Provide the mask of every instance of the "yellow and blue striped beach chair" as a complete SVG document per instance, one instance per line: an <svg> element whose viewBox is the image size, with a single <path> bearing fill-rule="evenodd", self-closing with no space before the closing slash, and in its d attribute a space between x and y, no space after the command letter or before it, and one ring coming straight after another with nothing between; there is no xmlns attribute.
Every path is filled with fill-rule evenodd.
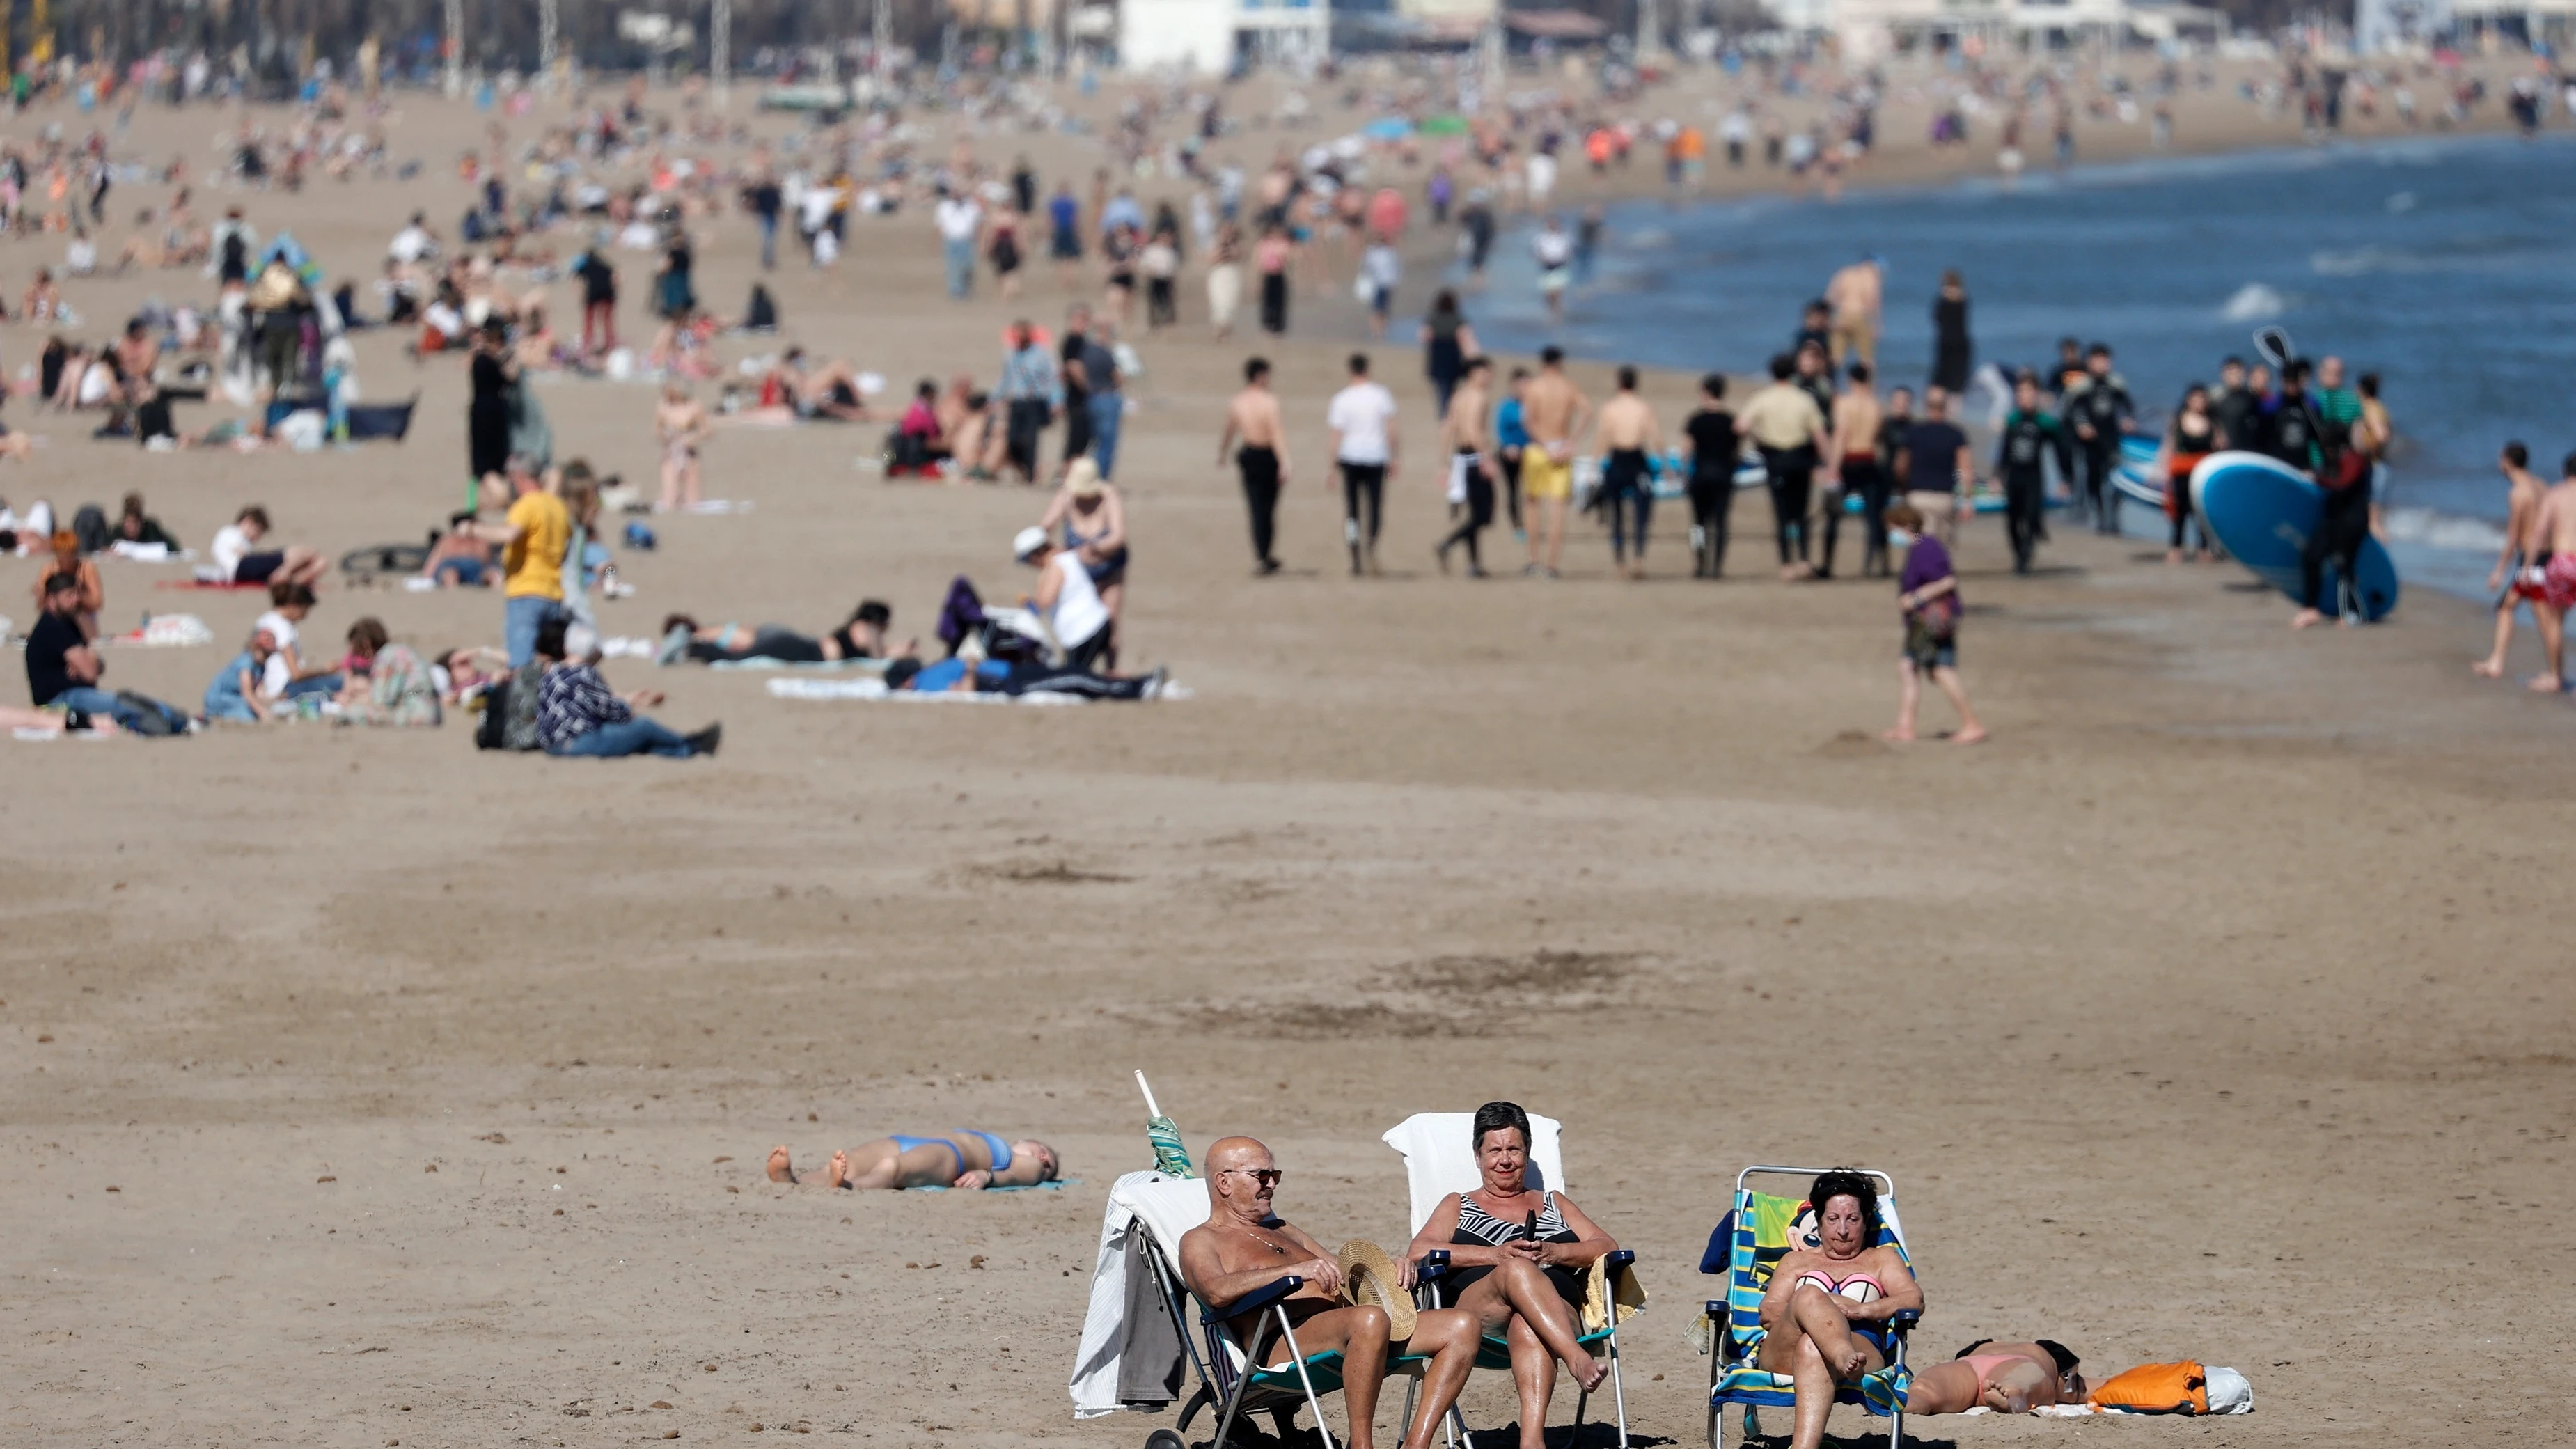
<svg viewBox="0 0 2576 1449"><path fill-rule="evenodd" d="M1700 1271L1726 1277L1726 1297L1705 1301L1711 1332L1708 1431L1710 1449L1725 1449L1727 1421L1735 1418L1739 1444L1760 1435L1759 1409L1790 1409L1795 1403L1793 1379L1760 1368L1754 1360L1765 1332L1757 1315L1774 1266L1789 1250L1789 1229L1802 1200L1755 1192L1748 1181L1759 1176L1810 1180L1827 1169L1756 1165L1738 1174L1731 1209L1712 1232ZM1905 1312L1888 1321L1891 1344L1888 1365L1838 1389L1836 1403L1861 1405L1868 1414L1890 1419L1890 1449L1901 1449L1906 1394L1911 1375L1905 1364L1907 1337L1921 1315ZM1911 1267L1891 1180L1883 1172L1866 1173L1879 1184L1880 1245L1893 1245Z"/></svg>

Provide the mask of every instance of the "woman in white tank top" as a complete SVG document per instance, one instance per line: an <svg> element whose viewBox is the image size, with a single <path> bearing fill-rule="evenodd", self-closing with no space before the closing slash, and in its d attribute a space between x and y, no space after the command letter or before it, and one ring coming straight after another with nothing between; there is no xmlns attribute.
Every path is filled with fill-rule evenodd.
<svg viewBox="0 0 2576 1449"><path fill-rule="evenodd" d="M1057 546L1042 528L1023 529L1015 542L1015 558L1039 571L1040 579L1030 603L1045 620L1069 667L1090 670L1110 641L1110 614L1079 555Z"/></svg>

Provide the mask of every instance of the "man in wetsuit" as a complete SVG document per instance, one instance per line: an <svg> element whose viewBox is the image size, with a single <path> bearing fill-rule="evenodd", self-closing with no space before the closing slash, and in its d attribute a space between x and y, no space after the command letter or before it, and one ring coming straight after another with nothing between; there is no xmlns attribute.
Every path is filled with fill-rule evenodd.
<svg viewBox="0 0 2576 1449"><path fill-rule="evenodd" d="M2269 400L2261 413L2255 450L2275 458L2313 480L2316 464L2317 420L2305 391L2310 366L2304 359L2294 359L2283 365L2278 396Z"/></svg>
<svg viewBox="0 0 2576 1449"><path fill-rule="evenodd" d="M2362 622L2363 605L2358 584L2358 558L2369 533L2370 458L2354 434L2362 415L2359 397L2345 385L2341 358L2328 356L2317 366L2317 390L2306 408L2315 429L2313 478L2324 492L2323 508L2302 552L2303 608L2293 619L2293 627L2304 629L2322 621L2323 568L2330 562L2336 570L2340 599L2339 622L2348 628ZM2286 372L2305 373L2305 364L2294 361Z"/></svg>
<svg viewBox="0 0 2576 1449"><path fill-rule="evenodd" d="M1662 450L1662 434L1653 410L1637 393L1638 371L1633 365L1619 368L1617 392L1599 408L1597 424L1604 455L1599 486L1611 533L1615 572L1635 582L1646 578L1644 562L1653 504L1650 456ZM1626 525L1634 523L1635 565L1628 562Z"/></svg>
<svg viewBox="0 0 2576 1449"><path fill-rule="evenodd" d="M1700 407L1682 425L1691 462L1689 493L1693 515L1694 578L1720 578L1728 540L1737 464L1741 449L1734 416L1722 407L1727 382L1722 373L1711 373L1702 378Z"/></svg>
<svg viewBox="0 0 2576 1449"><path fill-rule="evenodd" d="M2044 515L2046 457L2062 448L2063 434L2058 418L2043 409L2040 389L2035 375L2025 372L2016 381L2013 409L2005 417L1994 467L2006 499L2007 530L2017 574L2029 574Z"/></svg>
<svg viewBox="0 0 2576 1449"><path fill-rule="evenodd" d="M1279 403L1269 387L1270 364L1259 356L1244 364L1245 387L1231 400L1217 451L1219 467L1224 465L1229 446L1239 444L1234 453L1246 501L1258 576L1274 574L1282 567L1273 554L1276 505L1289 477L1289 462Z"/></svg>
<svg viewBox="0 0 2576 1449"><path fill-rule="evenodd" d="M2110 534L2118 532L2119 493L2111 478L2119 460L2121 440L2135 409L2122 380L2113 371L2110 347L2097 342L2086 352L2084 379L2069 391L2065 404L2081 475L2079 494L2099 533Z"/></svg>
<svg viewBox="0 0 2576 1449"><path fill-rule="evenodd" d="M2241 358L2231 355L2223 360L2219 373L2219 386L2209 400L2209 413L2221 447L2229 449L2259 449L2256 419L2261 400L2248 385L2245 365Z"/></svg>

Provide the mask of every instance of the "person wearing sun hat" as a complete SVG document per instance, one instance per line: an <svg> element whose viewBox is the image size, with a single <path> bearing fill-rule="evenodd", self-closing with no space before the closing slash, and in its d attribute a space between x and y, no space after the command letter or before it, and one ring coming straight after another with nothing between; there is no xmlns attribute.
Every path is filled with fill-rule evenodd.
<svg viewBox="0 0 2576 1449"><path fill-rule="evenodd" d="M1210 1221L1185 1233L1178 1248L1182 1272L1191 1292L1216 1313L1287 1275L1305 1280L1283 1303L1295 1328L1297 1351L1308 1357L1333 1350L1341 1352L1348 1449L1373 1449L1373 1416L1387 1365L1400 1354L1427 1356L1418 1410L1403 1439L1404 1449L1427 1449L1471 1372L1481 1336L1475 1317L1456 1308L1417 1312L1389 1255L1372 1243L1354 1241L1335 1254L1272 1212L1281 1176L1267 1147L1250 1137L1227 1137L1212 1145L1205 1160L1211 1207ZM1258 1362L1267 1367L1285 1366L1290 1349L1283 1336L1267 1331L1277 1320L1265 1312L1237 1316L1229 1326Z"/></svg>
<svg viewBox="0 0 2576 1449"><path fill-rule="evenodd" d="M1015 561L1037 570L1040 577L1033 593L1021 602L1041 616L1066 666L1090 671L1113 642L1112 615L1079 552L1058 546L1043 527L1031 526L1018 531L1011 548Z"/></svg>

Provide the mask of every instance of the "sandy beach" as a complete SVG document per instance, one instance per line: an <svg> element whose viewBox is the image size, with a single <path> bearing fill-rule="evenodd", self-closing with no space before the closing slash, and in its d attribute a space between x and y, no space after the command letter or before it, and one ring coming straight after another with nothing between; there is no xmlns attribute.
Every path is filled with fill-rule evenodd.
<svg viewBox="0 0 2576 1449"><path fill-rule="evenodd" d="M2571 1028L2556 837L2571 819L2565 704L2471 678L2486 612L2418 589L2383 627L2291 635L2288 604L2243 575L2061 528L2036 578L2013 579L1997 520L1964 535L1962 660L1991 744L1886 746L1900 630L1885 582L1774 583L1760 497L1740 498L1729 580L1694 583L1671 509L1639 585L1615 581L1596 525L1571 529L1563 582L1442 578L1430 550L1448 520L1427 467L1391 483L1383 579L1346 578L1321 416L1355 332L1346 278L1293 339L1208 343L1191 281L1180 334L1146 341L1119 474L1133 514L1126 663L1171 665L1189 700L1058 709L778 701L760 676L610 661L612 683L666 689L665 722L726 726L714 761L587 763L475 752L469 730L232 729L181 742L0 742L0 1148L14 1168L0 1184L0 1437L13 1444L584 1445L814 1431L928 1446L1134 1445L1169 1416L1073 1422L1066 1390L1108 1183L1149 1161L1129 1070L1143 1067L1194 1149L1234 1131L1263 1137L1288 1173L1280 1209L1324 1241L1405 1236L1402 1161L1377 1138L1405 1115L1508 1097L1565 1122L1569 1190L1638 1260L1653 1301L1623 1337L1638 1442L1700 1443L1707 1369L1682 1332L1720 1282L1694 1270L1736 1170L1752 1161L1856 1162L1894 1175L1930 1307L1917 1351L2045 1334L2102 1370L2187 1357L2241 1368L2258 1396L2251 1418L2074 1426L1983 1417L1910 1422L1924 1442L2563 1443L2576 1436L2564 1285ZM655 519L660 549L620 555L637 597L600 605L607 633L651 635L664 614L828 626L865 595L893 602L896 637L926 632L950 576L1016 595L1008 540L1044 503L1023 488L893 485L861 466L878 426L723 431L707 449L708 491L751 512ZM70 508L135 490L196 548L248 501L324 553L421 536L462 493L466 379L454 360L415 366L381 330L358 343L370 398L423 397L410 440L351 452L147 455L13 400L9 422L49 441L0 491ZM1012 315L1061 316L1051 275L1019 302L946 300L926 217L858 225L838 272L781 265L782 339L725 341L727 359L795 340L895 379L993 372ZM446 163L481 130L471 110L406 94L392 137L423 177L253 194L209 187L362 280L414 205L448 230L466 195ZM1074 1184L1050 1193L846 1194L766 1182L762 1156L964 1124L1056 1143ZM1254 579L1236 479L1212 454L1223 403L1251 351L1276 360L1298 467L1281 514L1283 575ZM327 642L368 613L423 650L499 638L496 594L343 588L335 575L306 633ZM649 478L649 387L565 380L541 388L562 456ZM106 560L107 625L186 610L228 651L259 610L252 596L156 590L179 570ZM192 705L224 653L112 649L109 682ZM144 299L211 296L193 270L76 283L94 339ZM732 311L757 271L748 222L703 227L699 292ZM144 109L134 149L204 160L215 113ZM1418 459L1430 444L1417 348L1376 349ZM1081 142L991 133L983 159L1090 168ZM1931 175L1916 123L1890 107L1885 173ZM1479 1374L1463 1403L1480 1432L1514 1417L1507 1381ZM0 561L0 609L26 625L37 560ZM0 249L11 291L58 246ZM13 373L44 333L11 325L0 350ZM650 259L624 258L631 334ZM1659 376L1649 393L1672 419L1687 383Z"/></svg>

